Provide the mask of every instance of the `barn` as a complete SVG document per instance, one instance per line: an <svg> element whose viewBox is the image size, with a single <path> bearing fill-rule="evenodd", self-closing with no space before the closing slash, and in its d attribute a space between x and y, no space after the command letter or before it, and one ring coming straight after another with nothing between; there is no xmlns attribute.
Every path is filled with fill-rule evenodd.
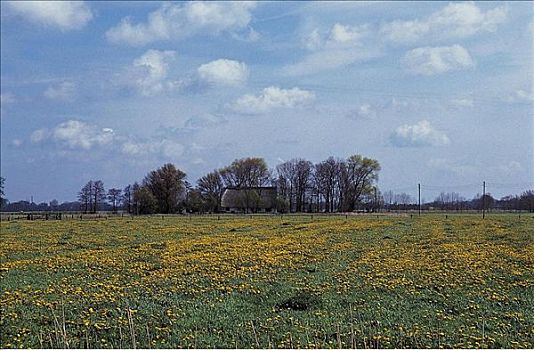
<svg viewBox="0 0 534 350"><path fill-rule="evenodd" d="M224 190L221 200L221 210L230 213L267 213L276 212L276 203L277 191L276 187L245 187L231 188L229 187Z"/></svg>

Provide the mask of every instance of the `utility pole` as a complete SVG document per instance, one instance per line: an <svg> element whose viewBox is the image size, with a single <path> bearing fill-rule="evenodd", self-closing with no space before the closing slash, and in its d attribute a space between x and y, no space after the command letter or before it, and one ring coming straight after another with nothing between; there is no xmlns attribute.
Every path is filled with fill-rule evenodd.
<svg viewBox="0 0 534 350"><path fill-rule="evenodd" d="M482 207L483 211L483 220L485 217L485 185L486 185L484 180L483 183L483 190L482 203L483 209Z"/></svg>
<svg viewBox="0 0 534 350"><path fill-rule="evenodd" d="M421 186L419 182L418 187L418 213L420 217L421 214Z"/></svg>

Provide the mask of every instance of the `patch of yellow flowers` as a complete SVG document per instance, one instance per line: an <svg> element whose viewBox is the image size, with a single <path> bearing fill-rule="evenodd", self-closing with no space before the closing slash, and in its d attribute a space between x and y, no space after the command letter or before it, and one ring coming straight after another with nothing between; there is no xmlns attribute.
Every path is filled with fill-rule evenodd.
<svg viewBox="0 0 534 350"><path fill-rule="evenodd" d="M400 337L436 340L450 347L474 347L487 346L532 347L534 310L507 310L507 306L533 296L534 278L534 234L529 224L511 225L512 218L479 219L468 216L448 219L433 217L412 219L399 217L314 218L303 216L283 219L277 217L243 218L227 218L203 217L194 219L161 217L83 221L35 222L1 222L0 259L1 347L44 347L68 345L69 335L61 336L61 329L91 329L93 340L83 343L84 331L76 332L77 346L109 347L127 344L104 338L119 325L124 333L140 311L130 306L148 295L157 300L173 295L206 300L206 309L222 303L226 295L261 295L270 291L263 286L279 283L317 295L357 295L351 305L365 304L367 292L376 299L388 292L409 299L433 295L439 306L458 292L469 299L466 308L457 311L437 306L423 316L435 321L449 322L478 316L481 299L500 306L503 310L487 310L487 322L494 322L496 328L480 336L478 328L458 322L454 331L465 335L461 343L446 343L447 332L428 332L416 325L391 325L382 331L351 330L350 338L359 337L369 346L403 346L391 341ZM278 332L281 323L290 322L292 329L306 334L307 340L291 333L279 335L279 342L274 342L275 334L262 346L283 347L350 347L361 343L349 343L340 336L322 341L307 335L318 331L299 318L289 320L273 311L270 316L259 320L253 332ZM147 325L147 346L197 346L195 333L182 335L182 344L167 345L172 328L187 315L181 306L173 304L145 317L167 318L169 323L153 325L151 334ZM517 344L496 342L500 336L498 332L513 329L512 322L530 322L530 333L519 330ZM317 309L309 311L316 321L333 316L328 310ZM43 336L52 330L57 333L55 338ZM215 329L214 334L221 337L225 330ZM408 347L426 344L405 343ZM240 344L248 348L256 344ZM322 278L313 277L321 272Z"/></svg>

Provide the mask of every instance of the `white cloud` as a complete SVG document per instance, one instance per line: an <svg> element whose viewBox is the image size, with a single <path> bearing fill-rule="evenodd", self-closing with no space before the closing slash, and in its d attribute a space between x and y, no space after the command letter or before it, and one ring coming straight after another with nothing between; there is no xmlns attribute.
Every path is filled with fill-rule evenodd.
<svg viewBox="0 0 534 350"><path fill-rule="evenodd" d="M81 1L8 1L9 8L19 15L32 22L49 26L53 26L63 30L78 30L83 28L93 18L93 14L85 2Z"/></svg>
<svg viewBox="0 0 534 350"><path fill-rule="evenodd" d="M530 92L524 89L518 89L511 94L505 98L506 101L512 103L530 103L534 102L534 91L530 91Z"/></svg>
<svg viewBox="0 0 534 350"><path fill-rule="evenodd" d="M315 99L315 93L306 90L302 90L296 87L291 89L282 89L278 87L272 86L264 89L261 94L257 96L248 94L241 97L233 104L233 109L240 112L250 114L256 114L266 112L272 109L281 107L290 108L305 106Z"/></svg>
<svg viewBox="0 0 534 350"><path fill-rule="evenodd" d="M165 139L161 140L138 142L130 140L123 143L121 147L121 152L126 155L133 157L140 158L150 156L162 156L168 158L174 158L178 157L182 155L184 151L184 146L177 142L170 140Z"/></svg>
<svg viewBox="0 0 534 350"><path fill-rule="evenodd" d="M284 73L290 76L297 76L311 74L323 71L333 70L337 68L360 62L368 61L381 55L380 51L373 49L364 49L352 47L348 48L325 49L314 52L308 55L302 60L294 64L288 65L283 68Z"/></svg>
<svg viewBox="0 0 534 350"><path fill-rule="evenodd" d="M50 133L48 129L44 128L43 129L39 129L34 131L30 136L30 138L31 142L36 143L42 142L43 141L49 137Z"/></svg>
<svg viewBox="0 0 534 350"><path fill-rule="evenodd" d="M13 94L9 92L5 92L5 93L0 94L0 116L1 118L5 118L6 114L7 106L16 103L17 100Z"/></svg>
<svg viewBox="0 0 534 350"><path fill-rule="evenodd" d="M400 147L410 147L433 146L442 146L447 145L451 142L445 133L435 130L427 120L423 120L413 125L403 125L398 127L390 136L390 140L393 145Z"/></svg>
<svg viewBox="0 0 534 350"><path fill-rule="evenodd" d="M482 32L492 32L496 31L497 27L505 21L507 17L507 11L506 7L496 7L488 11L484 12L473 2L463 2L459 3L450 3L442 9L423 19L419 19L407 21L399 20L384 24L381 29L381 33L390 41L403 44L412 43L425 38L437 39L444 38L460 38L467 37Z"/></svg>
<svg viewBox="0 0 534 350"><path fill-rule="evenodd" d="M354 111L349 114L349 118L354 119L375 119L377 115L377 112L375 108L369 104L366 103L361 105Z"/></svg>
<svg viewBox="0 0 534 350"><path fill-rule="evenodd" d="M320 34L318 29L314 29L311 33L304 38L303 41L305 47L310 50L315 50L323 46L323 39Z"/></svg>
<svg viewBox="0 0 534 350"><path fill-rule="evenodd" d="M506 164L502 164L497 168L505 175L510 176L515 175L521 171L523 169L520 163L512 160Z"/></svg>
<svg viewBox="0 0 534 350"><path fill-rule="evenodd" d="M19 139L13 139L12 142L13 146L18 147L20 147L23 143L23 141Z"/></svg>
<svg viewBox="0 0 534 350"><path fill-rule="evenodd" d="M71 98L74 95L76 86L73 82L65 81L56 85L50 86L44 91L44 96L50 99L54 99L67 100Z"/></svg>
<svg viewBox="0 0 534 350"><path fill-rule="evenodd" d="M245 63L226 59L220 59L201 65L198 69L198 74L201 80L211 84L230 85L238 85L242 84L247 80L249 73L248 68Z"/></svg>
<svg viewBox="0 0 534 350"><path fill-rule="evenodd" d="M452 99L451 102L454 105L458 107L473 107L474 105L474 99L471 97L464 97L460 98Z"/></svg>
<svg viewBox="0 0 534 350"><path fill-rule="evenodd" d="M169 82L166 82L170 62L174 61L176 55L175 51L160 51L151 49L147 51L141 56L133 61L134 72L135 78L134 77L135 84L142 95L149 96L154 95L163 91L165 87L169 86Z"/></svg>
<svg viewBox="0 0 534 350"><path fill-rule="evenodd" d="M188 118L184 124L184 130L190 131L199 130L221 125L228 121L223 117L218 115L208 114Z"/></svg>
<svg viewBox="0 0 534 350"><path fill-rule="evenodd" d="M33 143L39 143L49 139L53 140L72 149L81 149L88 150L95 146L104 146L112 143L115 137L113 129L107 128L99 128L94 125L90 125L81 121L75 120L70 120L59 124L51 130L45 128L43 129L36 130L31 134L30 138Z"/></svg>
<svg viewBox="0 0 534 350"><path fill-rule="evenodd" d="M177 4L165 3L157 10L149 14L146 22L136 24L129 18L123 18L119 24L107 31L106 35L108 40L115 43L124 43L132 45L142 45L161 40L178 39L186 38L195 34L217 34L223 32L234 32L250 29L248 26L252 18L251 11L256 5L251 2L189 2L185 4Z"/></svg>
<svg viewBox="0 0 534 350"><path fill-rule="evenodd" d="M479 177L480 173L477 167L469 164L468 165L464 164L458 164L448 159L442 158L432 158L426 163L430 167L442 171L446 171L465 178L472 178Z"/></svg>
<svg viewBox="0 0 534 350"><path fill-rule="evenodd" d="M362 36L364 31L359 27L344 25L337 23L332 27L329 39L333 42L340 43L346 43L355 42L359 40Z"/></svg>
<svg viewBox="0 0 534 350"><path fill-rule="evenodd" d="M361 40L369 34L368 26L364 25L358 26L352 26L335 23L327 33L321 33L318 28L314 30L302 40L304 45L311 52L298 62L285 66L282 71L291 76L305 75L327 70L331 70L358 62L369 60L377 57L381 54L379 49L375 47L366 47L362 44Z"/></svg>
<svg viewBox="0 0 534 350"><path fill-rule="evenodd" d="M452 45L454 46L438 47L422 47L411 50L406 53L402 60L402 64L407 71L419 75L432 75L444 73L448 71L464 69L473 67L475 64L468 51L460 45Z"/></svg>

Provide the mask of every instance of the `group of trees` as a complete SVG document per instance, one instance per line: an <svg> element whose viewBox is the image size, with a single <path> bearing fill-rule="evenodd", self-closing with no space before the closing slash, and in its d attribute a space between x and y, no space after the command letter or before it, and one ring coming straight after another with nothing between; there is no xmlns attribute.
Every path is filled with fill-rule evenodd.
<svg viewBox="0 0 534 350"><path fill-rule="evenodd" d="M316 164L304 159L296 158L277 165L274 169L270 169L263 158L244 158L234 160L230 165L212 171L198 179L194 187L186 179L186 174L172 164L166 164L159 168L148 173L140 183L136 182L121 189L111 188L106 191L102 180L92 180L86 183L78 193L78 202L67 202L60 204L55 200L48 203L37 204L24 201L9 203L4 194L5 178L0 178L0 200L4 211L79 211L95 213L100 210L123 211L133 214L174 213L185 210L189 212L220 212L223 193L226 188L242 189L242 201L246 208L253 208L253 204L261 195L262 189L266 187L277 187L276 209L281 212L346 212L358 210L372 211L381 208L388 210L403 210L418 209L417 199L406 193L380 192L376 184L381 165L375 160L356 154L345 159L331 157ZM431 202L422 203L423 209L458 210L475 210L488 209L534 211L534 190L528 190L519 195L507 196L497 200L490 194L478 195L469 201L456 192L442 192Z"/></svg>
<svg viewBox="0 0 534 350"><path fill-rule="evenodd" d="M86 212L98 210L100 204L107 198L114 211L121 207L129 213L138 214L163 213L173 213L185 210L192 212L220 212L223 192L227 188L241 189L242 199L245 208L253 208L253 204L261 195L262 187L276 187L278 195L276 202L277 210L284 212L323 211L328 212L354 210L364 203L374 202L377 194L376 182L380 166L377 161L357 154L346 159L338 159L331 157L317 164L303 159L294 159L278 165L275 170L270 170L263 158L244 158L234 160L230 165L212 171L198 179L195 188L186 180L186 174L172 164L166 164L156 170L149 172L140 183L136 182L127 186L123 190L111 189L105 192L102 181L89 181L78 194L81 209Z"/></svg>
<svg viewBox="0 0 534 350"><path fill-rule="evenodd" d="M278 165L276 169L276 178L274 182L278 189L281 201L285 210L290 212L317 211L331 212L342 211L351 211L377 204L378 192L376 185L380 168L378 161L358 155L353 155L346 159L342 159L331 157L316 164L303 159L293 159Z"/></svg>
<svg viewBox="0 0 534 350"><path fill-rule="evenodd" d="M105 209L109 205L104 201L108 200L113 212L117 212L117 211L122 200L121 194L122 190L115 188L111 188L106 192L103 181L99 180L95 181L91 180L86 183L78 193L78 200L80 204L80 210L86 213L90 212L95 213L99 210Z"/></svg>

